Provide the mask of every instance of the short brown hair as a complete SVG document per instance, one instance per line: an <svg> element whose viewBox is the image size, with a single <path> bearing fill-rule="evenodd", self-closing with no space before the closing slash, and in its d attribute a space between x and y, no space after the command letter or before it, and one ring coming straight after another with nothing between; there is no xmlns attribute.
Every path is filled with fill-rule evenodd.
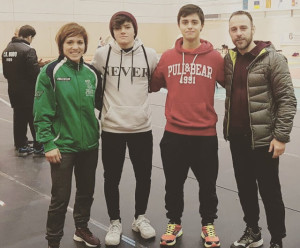
<svg viewBox="0 0 300 248"><path fill-rule="evenodd" d="M18 35L18 37L21 37L26 38L30 36L34 37L36 35L36 31L35 30L32 26L28 25L26 25L22 26L19 30Z"/></svg>
<svg viewBox="0 0 300 248"><path fill-rule="evenodd" d="M185 17L192 14L196 14L198 15L201 22L201 25L204 25L204 14L202 10L199 6L192 4L188 4L183 6L182 6L179 11L177 17L177 22L179 26L181 16L182 17Z"/></svg>
<svg viewBox="0 0 300 248"><path fill-rule="evenodd" d="M87 50L88 44L88 36L86 31L84 27L74 22L73 22L65 24L61 27L56 35L56 39L55 37L58 47L60 56L61 55L63 55L63 44L67 37L73 37L79 35L81 35L83 38L85 43L85 47L84 54Z"/></svg>
<svg viewBox="0 0 300 248"><path fill-rule="evenodd" d="M242 15L246 15L249 19L252 27L253 25L253 19L250 13L246 11L240 10L238 11L236 11L232 13L229 19L229 22L233 16Z"/></svg>

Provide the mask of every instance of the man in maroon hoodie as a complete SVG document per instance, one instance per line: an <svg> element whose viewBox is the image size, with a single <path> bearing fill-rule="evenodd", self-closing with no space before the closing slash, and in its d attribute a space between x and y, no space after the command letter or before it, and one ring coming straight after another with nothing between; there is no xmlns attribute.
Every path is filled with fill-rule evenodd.
<svg viewBox="0 0 300 248"><path fill-rule="evenodd" d="M237 11L232 14L229 20L229 34L236 47L225 56L225 77L226 93L224 127L224 136L226 140L230 140L230 146L237 186L246 224L246 228L241 238L232 244L230 248L259 247L264 243L261 234L261 229L258 225L259 215L258 188L265 207L268 227L271 235L271 243L270 248L282 248L282 238L286 236L285 221L285 209L280 188L279 175L279 156L283 154L285 149L285 143L289 142L289 137L293 124L293 120L296 110L296 100L286 58L282 55L277 53L271 42L253 41L255 29L251 15L244 11Z"/></svg>
<svg viewBox="0 0 300 248"><path fill-rule="evenodd" d="M178 25L183 37L177 40L174 48L164 52L152 77L150 91L158 91L165 87L168 91L165 109L165 114L167 121L164 134L160 144L163 165L166 181L165 187L166 191L165 204L169 221L166 231L161 238L161 245L170 246L176 244L176 238L182 235L181 219L184 206L183 192L184 184L188 174L189 168L191 168L199 184L200 213L202 220L202 237L206 247L220 247L220 242L215 232L213 223L216 218L218 199L216 193L216 182L218 171L218 142L216 128L217 116L214 109L214 100L215 82L224 83L224 63L220 53L214 50L212 44L205 40L200 39L200 33L204 25L204 15L201 8L191 3L182 7L179 11L177 18Z"/></svg>

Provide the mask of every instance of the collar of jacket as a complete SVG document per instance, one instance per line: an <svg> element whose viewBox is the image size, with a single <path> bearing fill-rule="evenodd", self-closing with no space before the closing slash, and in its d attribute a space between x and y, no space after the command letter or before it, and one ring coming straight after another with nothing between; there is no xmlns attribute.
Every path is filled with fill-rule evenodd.
<svg viewBox="0 0 300 248"><path fill-rule="evenodd" d="M24 43L30 46L30 43L27 41L18 37L13 37L11 41L13 43Z"/></svg>
<svg viewBox="0 0 300 248"><path fill-rule="evenodd" d="M65 65L66 65L71 68L77 71L78 71L82 68L84 61L83 62L83 58L82 56L79 63L77 63L71 60L65 56L59 56L59 60L63 60L65 61Z"/></svg>
<svg viewBox="0 0 300 248"><path fill-rule="evenodd" d="M237 57L237 51L234 49L230 49L228 53L233 65L233 69L235 66L235 65ZM254 61L263 54L264 54L268 51L267 50L266 48L263 48L258 55L252 62L251 65L253 62Z"/></svg>

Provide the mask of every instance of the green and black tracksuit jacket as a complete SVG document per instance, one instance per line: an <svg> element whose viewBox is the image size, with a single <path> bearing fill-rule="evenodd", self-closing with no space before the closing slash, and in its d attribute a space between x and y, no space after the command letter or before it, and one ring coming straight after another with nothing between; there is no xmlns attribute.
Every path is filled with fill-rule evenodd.
<svg viewBox="0 0 300 248"><path fill-rule="evenodd" d="M100 109L101 82L101 78L96 70L90 65L83 62L83 60L78 64L71 61L65 57L59 57L58 59L45 66L38 76L35 93L34 108L34 124L36 132L36 137L38 141L44 144L45 152L58 148L63 153L67 153L78 152L97 149L99 145L99 125L95 114L94 107Z"/></svg>

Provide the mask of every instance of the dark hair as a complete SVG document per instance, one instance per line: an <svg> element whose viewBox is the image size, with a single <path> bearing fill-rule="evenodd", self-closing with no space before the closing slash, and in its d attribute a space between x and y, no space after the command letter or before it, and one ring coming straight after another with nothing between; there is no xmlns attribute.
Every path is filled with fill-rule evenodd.
<svg viewBox="0 0 300 248"><path fill-rule="evenodd" d="M233 16L242 15L246 15L249 19L251 23L251 26L253 26L253 19L250 13L246 11L240 10L238 11L236 11L232 13L229 19L229 22Z"/></svg>
<svg viewBox="0 0 300 248"><path fill-rule="evenodd" d="M202 10L199 6L192 4L189 4L182 6L179 11L177 17L177 21L178 25L180 23L180 19L181 17L185 17L189 15L197 13L196 14L198 15L202 25L204 25L204 14Z"/></svg>
<svg viewBox="0 0 300 248"><path fill-rule="evenodd" d="M116 17L112 19L112 28L115 29L119 29L123 23L124 24L125 22L129 22L133 24L131 19L127 16L123 15L116 15L118 16L114 16Z"/></svg>
<svg viewBox="0 0 300 248"><path fill-rule="evenodd" d="M63 45L66 38L75 36L80 35L83 37L85 43L85 47L84 54L87 50L88 44L88 38L87 33L84 27L74 22L70 23L68 23L64 25L61 27L56 35L56 39L55 37L58 47L60 56L61 55L63 55Z"/></svg>
<svg viewBox="0 0 300 248"><path fill-rule="evenodd" d="M18 37L21 37L26 38L30 36L34 37L36 35L36 31L35 30L32 26L28 25L26 25L22 26L19 30L18 35Z"/></svg>

